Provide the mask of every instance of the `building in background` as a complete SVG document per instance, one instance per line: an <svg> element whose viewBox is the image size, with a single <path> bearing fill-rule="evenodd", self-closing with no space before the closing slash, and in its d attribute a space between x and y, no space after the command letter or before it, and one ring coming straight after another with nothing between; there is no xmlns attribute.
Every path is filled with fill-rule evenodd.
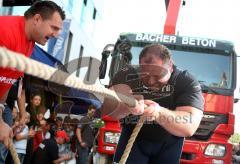
<svg viewBox="0 0 240 164"><path fill-rule="evenodd" d="M100 64L101 56L101 52L103 48L99 42L101 40L102 22L104 0L52 0L56 3L63 8L66 14L66 19L64 22L64 28L58 39L50 39L47 45L42 48L47 51L56 58L60 60L64 64L65 64L69 72L79 77L83 80L84 79L86 83L93 82L95 78L98 71L98 65ZM22 15L26 11L29 6L15 6L13 7L1 7L0 12L1 15ZM82 65L84 68L79 69Z"/></svg>

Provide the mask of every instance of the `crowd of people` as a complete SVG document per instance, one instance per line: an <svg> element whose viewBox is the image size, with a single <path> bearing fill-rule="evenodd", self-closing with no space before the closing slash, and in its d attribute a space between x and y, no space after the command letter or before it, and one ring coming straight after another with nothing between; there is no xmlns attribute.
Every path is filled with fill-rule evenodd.
<svg viewBox="0 0 240 164"><path fill-rule="evenodd" d="M12 127L14 136L13 139L14 145L21 163L29 164L31 163L36 164L53 162L58 163L70 160L74 158L76 161L76 163L85 164L89 162L89 154L93 145L94 140L96 133L96 129L94 129L93 122L94 116L96 112L96 108L93 106L89 106L88 113L80 119L76 118L72 118L68 115L64 117L52 112L49 118L47 118L46 113L47 111L42 103L42 99L40 94L33 94L31 97L30 104L26 108L25 122L25 126L20 129L19 122L19 114L18 110L16 106L13 107L12 114L14 122ZM9 154L6 160L7 163L13 163L13 161L10 154Z"/></svg>

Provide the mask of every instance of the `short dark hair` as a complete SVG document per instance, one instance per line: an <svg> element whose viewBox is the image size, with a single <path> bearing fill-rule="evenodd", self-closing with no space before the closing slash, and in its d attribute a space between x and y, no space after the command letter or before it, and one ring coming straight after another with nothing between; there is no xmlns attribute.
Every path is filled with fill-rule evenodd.
<svg viewBox="0 0 240 164"><path fill-rule="evenodd" d="M58 12L60 15L63 21L65 18L65 13L60 6L58 6L55 2L51 1L38 1L34 3L24 14L25 18L27 19L31 18L36 14L40 14L43 19L48 19L52 17L50 16L52 16L54 12Z"/></svg>
<svg viewBox="0 0 240 164"><path fill-rule="evenodd" d="M70 123L71 121L71 117L69 116L65 116L63 121L66 125L66 123Z"/></svg>
<svg viewBox="0 0 240 164"><path fill-rule="evenodd" d="M151 53L149 54L153 54L159 57L165 62L171 60L171 54L166 46L159 44L151 44L146 46L145 46L141 52L139 56L139 61L148 54Z"/></svg>
<svg viewBox="0 0 240 164"><path fill-rule="evenodd" d="M88 110L95 109L96 111L96 107L94 105L90 105L88 108Z"/></svg>
<svg viewBox="0 0 240 164"><path fill-rule="evenodd" d="M56 117L56 121L63 121L62 117Z"/></svg>

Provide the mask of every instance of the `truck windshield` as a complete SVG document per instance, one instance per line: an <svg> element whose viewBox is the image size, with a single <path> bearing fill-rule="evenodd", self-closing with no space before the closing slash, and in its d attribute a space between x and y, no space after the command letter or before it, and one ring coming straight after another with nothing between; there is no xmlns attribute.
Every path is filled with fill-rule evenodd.
<svg viewBox="0 0 240 164"><path fill-rule="evenodd" d="M173 57L174 63L179 69L183 70L187 70L196 77L199 82L206 87L226 89L230 89L232 86L232 70L233 66L232 61L232 56L228 53L222 53L206 52L198 51L200 52L188 51L179 50L175 48L174 50L170 50ZM142 47L132 47L131 50L132 56L132 60L130 61L131 65L138 65L139 59L138 59L140 52L142 49Z"/></svg>

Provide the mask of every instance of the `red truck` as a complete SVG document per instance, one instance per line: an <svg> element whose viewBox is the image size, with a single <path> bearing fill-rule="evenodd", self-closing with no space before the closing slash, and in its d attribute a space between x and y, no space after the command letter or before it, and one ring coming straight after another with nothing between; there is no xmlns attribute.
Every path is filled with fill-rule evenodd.
<svg viewBox="0 0 240 164"><path fill-rule="evenodd" d="M148 44L155 43L160 43L168 47L171 52L176 65L183 70L188 70L197 78L201 85L204 98L205 98L204 115L199 128L193 136L185 139L183 150L181 158L181 163L231 163L231 159L232 145L227 141L234 132L234 119L233 110L234 98L233 96L236 85L236 55L233 44L230 42L205 38L199 38L171 35L139 33L123 33L119 38L111 51L109 47L103 50L102 63L100 70L100 78L104 78L107 71L111 84L111 80L117 72L129 65L138 65L138 59L141 49ZM121 127L119 122L107 116L102 118L105 122L105 126L101 128L98 138L98 151L101 163L107 163L112 160L121 131ZM109 67L111 68L107 69L107 60L112 60Z"/></svg>

